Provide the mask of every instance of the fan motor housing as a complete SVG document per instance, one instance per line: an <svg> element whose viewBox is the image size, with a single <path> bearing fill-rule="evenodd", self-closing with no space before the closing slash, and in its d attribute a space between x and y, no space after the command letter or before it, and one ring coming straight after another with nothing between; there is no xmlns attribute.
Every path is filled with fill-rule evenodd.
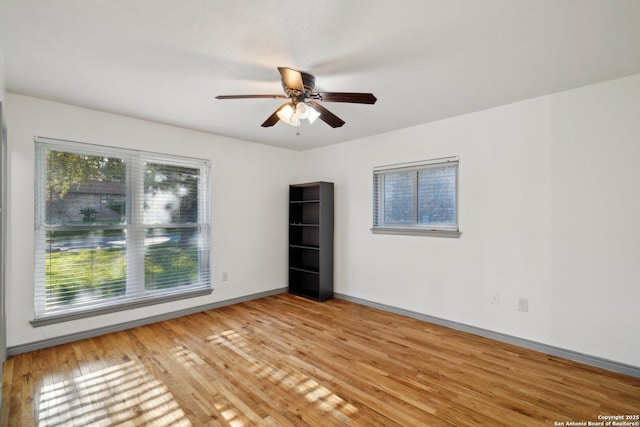
<svg viewBox="0 0 640 427"><path fill-rule="evenodd" d="M304 95L307 96L314 91L315 87L315 76L305 72L300 72L302 78L304 90L305 91ZM297 92L297 90L294 90L288 87L283 79L281 80L283 89L288 95L290 95Z"/></svg>

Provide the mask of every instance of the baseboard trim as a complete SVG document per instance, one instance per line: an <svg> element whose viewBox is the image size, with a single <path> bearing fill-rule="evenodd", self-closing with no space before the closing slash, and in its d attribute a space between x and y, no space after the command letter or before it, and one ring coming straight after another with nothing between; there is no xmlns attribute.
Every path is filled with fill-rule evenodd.
<svg viewBox="0 0 640 427"><path fill-rule="evenodd" d="M102 335L162 321L185 316L204 311L266 297L287 292L288 288L285 287L226 300L184 309L131 321L61 336L20 345L8 347L7 352L8 356L11 356L32 351Z"/></svg>
<svg viewBox="0 0 640 427"><path fill-rule="evenodd" d="M420 313L391 306L355 297L338 293L334 293L335 298L397 314L457 330L515 345L550 355L559 357L615 372L635 377L640 379L640 367L630 365L562 348L549 345L526 339L481 328Z"/></svg>
<svg viewBox="0 0 640 427"><path fill-rule="evenodd" d="M424 314L339 293L334 293L335 298L420 320L457 330L511 344L596 367L640 378L640 367L630 365L530 340ZM133 328L213 309L288 292L288 288L285 287L194 307L112 325L15 346L7 347L7 355L11 356L84 339Z"/></svg>

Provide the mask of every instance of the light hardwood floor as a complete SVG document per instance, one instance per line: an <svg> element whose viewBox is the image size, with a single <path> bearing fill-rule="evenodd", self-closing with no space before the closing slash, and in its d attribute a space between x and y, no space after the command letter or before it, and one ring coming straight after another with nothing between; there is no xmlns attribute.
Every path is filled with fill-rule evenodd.
<svg viewBox="0 0 640 427"><path fill-rule="evenodd" d="M174 426L258 425L309 426L355 425L370 426L441 426L535 426L570 421L598 421L598 415L640 414L640 379L629 377L340 300L333 300L320 304L287 294L283 294L12 357L5 363L1 426L169 425Z"/></svg>

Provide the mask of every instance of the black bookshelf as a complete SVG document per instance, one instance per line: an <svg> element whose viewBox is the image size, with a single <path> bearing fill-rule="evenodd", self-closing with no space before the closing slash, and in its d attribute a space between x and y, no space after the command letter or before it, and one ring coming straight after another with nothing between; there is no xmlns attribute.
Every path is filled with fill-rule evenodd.
<svg viewBox="0 0 640 427"><path fill-rule="evenodd" d="M325 182L316 182L312 183L290 185L289 210L289 292L301 296L322 302L333 298L333 242L334 214L334 188L333 183Z"/></svg>

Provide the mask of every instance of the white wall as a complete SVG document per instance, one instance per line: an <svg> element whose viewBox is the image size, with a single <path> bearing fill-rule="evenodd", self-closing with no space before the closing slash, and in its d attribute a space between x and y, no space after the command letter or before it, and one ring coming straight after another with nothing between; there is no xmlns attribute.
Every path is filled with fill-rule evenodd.
<svg viewBox="0 0 640 427"><path fill-rule="evenodd" d="M288 189L300 153L95 111L9 93L7 97L9 132L9 215L7 295L8 337L9 347L147 317L190 307L280 288L287 286L287 243ZM212 222L212 266L215 290L212 295L36 328L28 324L33 317L34 226L34 136L40 136L210 159L212 163ZM228 272L228 281L220 282L220 272Z"/></svg>
<svg viewBox="0 0 640 427"><path fill-rule="evenodd" d="M634 76L359 140L305 152L297 181L324 180L335 182L336 202L335 259L335 292L438 317L640 367L640 323L637 318L640 295L640 75ZM431 237L374 235L370 231L372 220L372 170L374 166L449 156L460 155L459 193L461 237L457 239ZM529 313L517 312L517 298L529 299ZM499 292L500 305L490 305L490 293Z"/></svg>
<svg viewBox="0 0 640 427"><path fill-rule="evenodd" d="M5 284L4 275L4 258L0 262L0 367L2 366L2 362L6 359L6 332L5 309L5 304L4 299L5 292L4 288ZM5 76L2 50L0 48L0 103L2 103L2 108L6 111L5 98ZM2 153L0 153L0 197L2 197L2 189L4 186L4 172L5 164ZM4 241L5 230L3 228L0 232L0 242ZM4 257L5 250L0 250L0 257ZM3 214L0 214L0 220L4 225ZM2 378L2 372L0 372L0 381ZM4 143L3 145L0 150L4 150ZM0 206L4 204L4 202L0 202ZM7 113L4 110L3 115ZM0 396L2 393L0 390ZM0 126L2 126L1 121Z"/></svg>
<svg viewBox="0 0 640 427"><path fill-rule="evenodd" d="M2 50L0 50L0 102L4 101L6 94L5 78L4 63Z"/></svg>

